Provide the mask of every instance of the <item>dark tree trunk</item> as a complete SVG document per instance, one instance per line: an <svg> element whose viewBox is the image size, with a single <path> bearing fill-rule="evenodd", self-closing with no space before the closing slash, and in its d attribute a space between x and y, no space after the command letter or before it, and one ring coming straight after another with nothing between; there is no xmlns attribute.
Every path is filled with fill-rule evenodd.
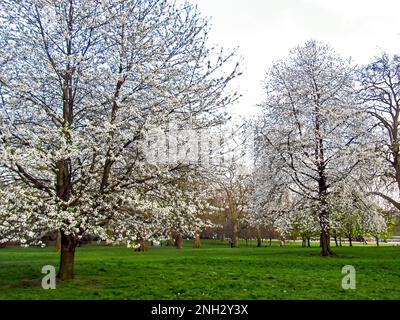
<svg viewBox="0 0 400 320"><path fill-rule="evenodd" d="M320 221L321 231L320 238L321 256L331 256L335 255L331 249L330 242L329 222L328 219L328 213L324 207L321 211L320 216Z"/></svg>
<svg viewBox="0 0 400 320"><path fill-rule="evenodd" d="M257 247L262 247L262 241L261 237L257 237Z"/></svg>
<svg viewBox="0 0 400 320"><path fill-rule="evenodd" d="M379 241L379 237L375 237L377 247L381 246L380 245Z"/></svg>
<svg viewBox="0 0 400 320"><path fill-rule="evenodd" d="M328 232L323 232L325 231L321 232L322 237L320 238L322 239L321 246L321 255L324 256L330 256L335 254L331 251L330 242L330 237Z"/></svg>
<svg viewBox="0 0 400 320"><path fill-rule="evenodd" d="M269 246L272 247L272 238L270 238L269 241Z"/></svg>
<svg viewBox="0 0 400 320"><path fill-rule="evenodd" d="M341 248L342 246L342 239L343 238L339 237L339 244Z"/></svg>
<svg viewBox="0 0 400 320"><path fill-rule="evenodd" d="M182 249L183 247L183 239L181 234L177 234L175 237L175 247L178 249Z"/></svg>
<svg viewBox="0 0 400 320"><path fill-rule="evenodd" d="M58 277L61 280L68 280L74 278L74 264L75 250L78 242L76 237L71 235L67 235L63 232L61 232L61 244L60 267Z"/></svg>
<svg viewBox="0 0 400 320"><path fill-rule="evenodd" d="M62 251L61 250L61 234L60 230L57 230L56 234L55 249L58 252Z"/></svg>
<svg viewBox="0 0 400 320"><path fill-rule="evenodd" d="M322 237L322 233L320 233L320 246L319 244L320 248L322 248L322 244L323 240Z"/></svg>
<svg viewBox="0 0 400 320"><path fill-rule="evenodd" d="M302 246L304 249L307 245L307 241L306 237L302 237Z"/></svg>
<svg viewBox="0 0 400 320"><path fill-rule="evenodd" d="M334 239L336 247L339 247L338 240L337 241L337 236L334 236Z"/></svg>
<svg viewBox="0 0 400 320"><path fill-rule="evenodd" d="M311 247L310 240L311 240L310 237L307 237L307 247L310 248Z"/></svg>
<svg viewBox="0 0 400 320"><path fill-rule="evenodd" d="M335 255L331 249L330 242L330 232L329 217L329 213L327 209L326 198L326 182L324 177L322 177L320 183L320 189L321 207L319 215L319 221L321 229L320 238L321 256L331 256Z"/></svg>
<svg viewBox="0 0 400 320"><path fill-rule="evenodd" d="M348 237L349 242L349 246L352 247L353 246L352 242L352 238L350 234Z"/></svg>
<svg viewBox="0 0 400 320"><path fill-rule="evenodd" d="M60 265L58 275L59 280L68 280L74 278L74 266L75 250L78 243L76 235L68 235L62 230L60 230L61 236L61 244ZM66 71L63 83L63 130L64 138L67 143L71 143L71 138L68 131L73 124L73 97L71 83L72 73L72 69L69 61L66 67ZM56 164L57 169L56 180L56 193L58 198L64 201L68 201L70 199L72 187L71 184L71 174L72 170L71 159L61 159ZM72 47L69 42L67 49L68 54L72 54ZM69 21L70 25L73 21Z"/></svg>
<svg viewBox="0 0 400 320"><path fill-rule="evenodd" d="M323 131L321 127L322 121L320 113L320 97L319 88L315 86L316 99L315 104L315 137L316 141L315 148L315 160L318 164L317 166L319 178L318 179L318 193L320 205L319 212L319 222L321 230L320 238L321 256L328 256L335 254L331 251L330 242L330 234L329 213L328 209L327 200L328 186L325 172L327 163L326 164L324 142L322 132Z"/></svg>
<svg viewBox="0 0 400 320"><path fill-rule="evenodd" d="M72 235L66 235L64 231L60 229L61 245L60 263L58 277L60 280L64 280L73 279L74 275L74 266L75 250L78 243L76 236ZM57 173L56 186L57 196L64 201L68 201L70 199L71 191L71 164L69 160L62 160L57 163L58 172Z"/></svg>

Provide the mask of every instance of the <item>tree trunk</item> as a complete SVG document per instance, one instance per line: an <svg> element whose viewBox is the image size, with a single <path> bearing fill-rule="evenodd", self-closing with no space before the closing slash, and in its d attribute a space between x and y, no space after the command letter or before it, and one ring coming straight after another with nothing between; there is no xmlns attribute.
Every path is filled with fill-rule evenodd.
<svg viewBox="0 0 400 320"><path fill-rule="evenodd" d="M257 237L257 247L262 247L262 241L261 237Z"/></svg>
<svg viewBox="0 0 400 320"><path fill-rule="evenodd" d="M335 255L331 249L330 242L330 235L329 228L328 213L326 209L327 208L322 208L321 212L320 213L320 223L321 229L320 238L321 256L331 256Z"/></svg>
<svg viewBox="0 0 400 320"><path fill-rule="evenodd" d="M72 235L66 235L64 231L60 229L61 239L61 248L60 261L59 272L57 276L60 280L66 280L73 279L74 275L74 264L75 250L78 243L76 236ZM56 186L57 196L64 201L68 201L70 197L71 193L71 189L70 160L60 160L57 164L57 169L58 169L56 182Z"/></svg>
<svg viewBox="0 0 400 320"><path fill-rule="evenodd" d="M310 239L311 241L310 237L307 237L307 247L310 248L311 246Z"/></svg>
<svg viewBox="0 0 400 320"><path fill-rule="evenodd" d="M237 248L239 247L238 236L238 223L235 218L234 220L233 218L232 225L232 245L231 243L232 248Z"/></svg>
<svg viewBox="0 0 400 320"><path fill-rule="evenodd" d="M194 244L194 248L201 248L201 241L200 236L201 235L197 234L195 236Z"/></svg>
<svg viewBox="0 0 400 320"><path fill-rule="evenodd" d="M321 239L320 237L321 255L324 256L329 256L335 254L331 251L330 242L330 235L329 212L327 201L328 183L327 185L326 168L325 149L322 131L321 126L322 122L320 110L320 97L319 90L316 86L315 90L317 96L317 100L315 104L315 136L316 140L315 151L315 159L318 164L317 166L318 170L319 179L318 180L318 193L320 205L319 212L319 222L321 229Z"/></svg>
<svg viewBox="0 0 400 320"><path fill-rule="evenodd" d="M350 234L348 237L349 242L349 246L352 247L353 246L352 242L352 238Z"/></svg>
<svg viewBox="0 0 400 320"><path fill-rule="evenodd" d="M272 247L272 238L270 238L269 241L269 246Z"/></svg>
<svg viewBox="0 0 400 320"><path fill-rule="evenodd" d="M322 243L323 241L322 237L322 233L320 233L320 248L322 248Z"/></svg>
<svg viewBox="0 0 400 320"><path fill-rule="evenodd" d="M56 235L55 250L58 252L62 251L61 250L61 234L60 230L58 230L56 231Z"/></svg>
<svg viewBox="0 0 400 320"><path fill-rule="evenodd" d="M377 247L381 246L380 245L379 241L379 237L375 237Z"/></svg>
<svg viewBox="0 0 400 320"><path fill-rule="evenodd" d="M60 263L60 267L59 272L57 277L61 280L68 280L74 278L74 266L75 250L78 242L75 236L71 235L67 235L63 232L61 232L61 248Z"/></svg>
<svg viewBox="0 0 400 320"><path fill-rule="evenodd" d="M62 118L63 122L62 133L67 144L71 144L72 142L69 130L73 126L74 112L74 105L72 81L74 71L69 60L67 62L63 78L63 106L63 113ZM65 234L64 230L60 230L61 236L61 250L59 271L57 277L61 280L73 279L74 275L74 266L75 250L78 243L77 237L74 235L69 235ZM56 194L58 198L65 202L69 201L72 191L72 164L71 159L67 158L68 159L61 159L56 162ZM67 55L70 56L73 49L71 43L68 43L66 50ZM69 28L70 26L72 30L72 19L68 21Z"/></svg>
<svg viewBox="0 0 400 320"><path fill-rule="evenodd" d="M182 249L183 247L183 239L181 234L177 234L175 237L175 247L178 249Z"/></svg>
<svg viewBox="0 0 400 320"><path fill-rule="evenodd" d="M338 240L337 241L337 236L334 236L334 239L336 247L339 247Z"/></svg>
<svg viewBox="0 0 400 320"><path fill-rule="evenodd" d="M330 239L329 232L323 231L321 233L321 241L322 239L321 246L321 255L324 256L330 256L335 254L331 251L330 243Z"/></svg>
<svg viewBox="0 0 400 320"><path fill-rule="evenodd" d="M148 248L147 244L145 239L142 238L138 238L138 242L137 240L139 246L134 250L137 252L146 252Z"/></svg>
<svg viewBox="0 0 400 320"><path fill-rule="evenodd" d="M339 237L339 244L341 248L342 246L342 239L343 238Z"/></svg>
<svg viewBox="0 0 400 320"><path fill-rule="evenodd" d="M326 184L325 179L322 179L322 182L320 182L320 196L322 200L321 203L322 207L320 209L319 217L319 221L321 229L320 238L321 256L333 256L335 255L331 249L330 242L330 232L329 217L329 213L327 209L327 204L325 200L326 198Z"/></svg>
<svg viewBox="0 0 400 320"><path fill-rule="evenodd" d="M307 245L307 241L306 243L307 240L306 237L303 236L302 239L302 246L304 249Z"/></svg>

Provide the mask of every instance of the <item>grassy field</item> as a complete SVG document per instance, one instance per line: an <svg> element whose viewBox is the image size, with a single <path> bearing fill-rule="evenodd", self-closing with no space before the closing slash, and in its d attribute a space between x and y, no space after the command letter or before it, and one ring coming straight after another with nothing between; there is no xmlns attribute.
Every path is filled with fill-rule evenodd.
<svg viewBox="0 0 400 320"><path fill-rule="evenodd" d="M226 243L218 241L205 241L201 249L192 249L192 242L186 242L183 251L172 248L151 248L147 253L135 253L130 249L119 247L85 246L77 249L76 260L76 280L57 283L57 290L42 290L41 285L41 269L43 265L58 265L58 255L53 248L10 248L0 249L0 299L141 299L150 300L211 299L243 300L261 299L265 300L280 299L321 299L325 300L338 299L400 299L400 247L383 247L363 246L335 248L338 257L325 258L319 257L319 247L302 248L297 244L291 244L284 248L278 246L257 248L253 246L230 249ZM343 265L353 265L357 272L357 290L344 291L341 287Z"/></svg>

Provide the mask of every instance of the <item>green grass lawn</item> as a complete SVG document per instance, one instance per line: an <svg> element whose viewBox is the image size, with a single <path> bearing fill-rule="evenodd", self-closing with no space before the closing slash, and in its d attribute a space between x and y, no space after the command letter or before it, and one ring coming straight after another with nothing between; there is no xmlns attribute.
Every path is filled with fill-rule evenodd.
<svg viewBox="0 0 400 320"><path fill-rule="evenodd" d="M238 300L265 299L400 299L400 247L382 246L383 247L363 246L334 248L338 257L324 258L319 256L319 247L302 248L297 244L290 244L283 249L277 246L257 248L253 245L236 249L229 248L227 244L219 241L203 241L203 248L193 250L191 242L186 242L183 251L172 248L151 248L145 253L134 253L133 250L122 247L88 246L77 248L75 271L77 277L73 281L59 282L56 290L45 290L41 289L42 265L53 265L58 267L58 255L52 247L44 248L10 248L0 249L0 299L158 299L162 300L189 299L217 299ZM344 291L341 287L343 265L353 265L357 272L357 290Z"/></svg>

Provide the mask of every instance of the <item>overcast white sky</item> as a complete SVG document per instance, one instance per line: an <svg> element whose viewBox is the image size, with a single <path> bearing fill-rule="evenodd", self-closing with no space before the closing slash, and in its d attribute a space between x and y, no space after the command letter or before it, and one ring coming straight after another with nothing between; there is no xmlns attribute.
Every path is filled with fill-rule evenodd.
<svg viewBox="0 0 400 320"><path fill-rule="evenodd" d="M371 58L384 50L390 53L400 53L400 0L261 0L187 0L191 3L196 4L204 16L210 17L212 22L211 41L227 48L239 47L239 52L243 57L244 74L238 82L240 89L244 96L235 109L242 114L248 114L253 113L252 108L262 100L261 82L264 77L266 70L274 60L284 58L290 49L306 40L311 38L325 42L334 47L339 54L346 57L352 56L354 61L359 64L367 63Z"/></svg>

